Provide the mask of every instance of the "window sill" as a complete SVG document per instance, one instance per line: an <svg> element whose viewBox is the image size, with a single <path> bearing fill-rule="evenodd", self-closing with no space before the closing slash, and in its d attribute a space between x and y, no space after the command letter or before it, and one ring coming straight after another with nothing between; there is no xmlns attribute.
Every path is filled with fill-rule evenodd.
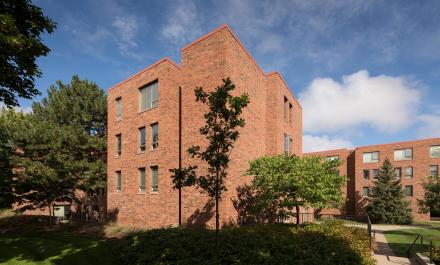
<svg viewBox="0 0 440 265"><path fill-rule="evenodd" d="M121 193L120 189L119 191L115 191L115 194L121 194Z"/></svg>
<svg viewBox="0 0 440 265"><path fill-rule="evenodd" d="M146 195L146 192L138 192L137 195Z"/></svg>
<svg viewBox="0 0 440 265"><path fill-rule="evenodd" d="M120 155L114 155L116 156L113 158L118 159L122 156Z"/></svg>
<svg viewBox="0 0 440 265"><path fill-rule="evenodd" d="M138 113L140 114L148 111L151 110L155 109L159 107L159 105L157 105L157 106L145 109L146 110L142 110Z"/></svg>
<svg viewBox="0 0 440 265"><path fill-rule="evenodd" d="M116 121L114 122L118 122L122 120L122 118L116 118Z"/></svg>
<svg viewBox="0 0 440 265"><path fill-rule="evenodd" d="M141 154L145 154L145 151L138 150L136 154L138 155Z"/></svg>
<svg viewBox="0 0 440 265"><path fill-rule="evenodd" d="M150 195L156 195L160 193L157 191L152 191L151 190Z"/></svg>

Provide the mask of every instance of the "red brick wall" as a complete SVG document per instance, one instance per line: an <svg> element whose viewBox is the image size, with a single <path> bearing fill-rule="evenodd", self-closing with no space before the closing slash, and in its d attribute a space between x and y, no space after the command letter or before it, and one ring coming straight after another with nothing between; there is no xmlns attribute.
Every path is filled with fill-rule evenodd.
<svg viewBox="0 0 440 265"><path fill-rule="evenodd" d="M371 175L369 180L364 180L363 175L363 169L379 169L386 157L390 160L394 167L402 167L402 186L409 185L413 185L413 197L408 197L412 204L414 220L429 220L429 214L421 214L418 212L417 199L422 199L424 196L424 191L422 184L429 174L429 165L440 165L440 158L429 158L429 148L433 145L440 145L440 138L436 138L434 139L430 139L414 141L362 147L356 148L355 153L355 208L356 214L364 213L365 199L362 195L363 187L369 187L373 186L373 178ZM401 149L406 148L413 148L413 160L398 161L394 161L394 150ZM363 163L363 152L380 151L380 161L375 163ZM413 178L409 179L404 176L405 167L408 167L413 166Z"/></svg>
<svg viewBox="0 0 440 265"><path fill-rule="evenodd" d="M231 162L226 183L228 191L224 193L220 206L220 215L222 224L236 222L237 212L234 208L232 202L236 197L236 188L250 181L250 176L243 176L249 161L263 155L282 152L284 131L292 136L292 151L301 156L301 108L292 94L278 74L265 75L236 37L228 27L223 26L182 49L182 65L178 66L168 59L164 59L110 89L108 97L109 118L108 159L108 212L117 212L117 220L120 224L151 228L178 224L178 192L172 189L169 169L178 166L178 87L182 86L182 132L183 166L193 164L199 166L199 173L203 173L206 167L197 160L190 158L186 151L192 145L206 146L206 141L199 133L199 128L204 125L203 115L206 111L202 104L195 101L194 90L197 85L209 91L221 84L223 78L230 77L236 86L235 94L249 93L250 104L243 114L247 125L240 130L241 134L231 154ZM208 203L208 196L193 188L185 188L182 193L183 220L189 224L213 225L213 205ZM139 114L139 87L158 79L159 106ZM159 123L159 148L154 151L149 151L150 136L149 124ZM284 95L294 106L294 122L287 126L283 119L283 112ZM143 126L147 127L147 151L138 155L138 128ZM145 167L147 171L147 193L138 194L138 167ZM159 167L159 193L150 193L151 177L149 169L153 165ZM115 137L119 132L122 136L122 155L115 159ZM122 190L118 193L115 189L115 173L118 169L122 172ZM122 97L122 120L116 121L116 105L115 99Z"/></svg>
<svg viewBox="0 0 440 265"><path fill-rule="evenodd" d="M359 147L352 151L344 150L334 150L303 154L306 156L316 155L326 157L324 156L338 155L345 158L347 162L340 168L341 172L346 172L348 179L346 194L347 194L347 202L345 206L347 214L351 214L360 215L365 213L365 208L367 201L363 194L363 187L367 187L371 188L374 184L374 181L371 169L379 169L386 157L388 157L393 166L402 168L402 186L413 185L413 197L407 197L411 202L414 220L429 220L429 214L422 214L418 212L417 199L424 199L424 191L422 184L426 179L429 174L429 169L430 165L440 165L440 158L430 158L429 151L430 146L440 145L440 138L435 138L421 140L370 146ZM394 150L404 149L413 148L413 158L410 160L394 161ZM378 150L380 154L379 162L369 163L363 163L363 152L373 152ZM413 167L413 179L405 178L405 167ZM363 177L363 172L364 168L370 170L370 177L367 181ZM335 214L339 214L338 209L331 209L328 213ZM339 211L344 213L344 208Z"/></svg>

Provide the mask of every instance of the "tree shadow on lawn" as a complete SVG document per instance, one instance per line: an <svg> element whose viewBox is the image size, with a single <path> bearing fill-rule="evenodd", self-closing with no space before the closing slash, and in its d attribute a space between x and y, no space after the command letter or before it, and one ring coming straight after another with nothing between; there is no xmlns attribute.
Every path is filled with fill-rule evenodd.
<svg viewBox="0 0 440 265"><path fill-rule="evenodd" d="M349 241L336 236L327 235L322 232L297 230L288 225L262 225L246 227L222 229L220 235L220 243L216 251L214 231L203 229L175 228L159 229L134 233L123 239L123 243L119 250L122 254L118 264L366 264L362 254L351 246ZM367 246L366 254L370 253Z"/></svg>
<svg viewBox="0 0 440 265"><path fill-rule="evenodd" d="M75 264L112 264L113 258L105 241L93 239L76 235L64 234L61 232L45 232L43 233L6 234L0 235L0 263L7 263L12 260L20 262L28 262L30 263L39 262L43 264L57 264L62 265Z"/></svg>

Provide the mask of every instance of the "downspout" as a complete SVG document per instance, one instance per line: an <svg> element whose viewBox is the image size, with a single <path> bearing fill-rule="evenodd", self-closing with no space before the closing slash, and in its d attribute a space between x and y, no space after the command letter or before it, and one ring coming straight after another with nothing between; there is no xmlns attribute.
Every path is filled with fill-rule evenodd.
<svg viewBox="0 0 440 265"><path fill-rule="evenodd" d="M178 89L179 97L179 114L178 112L179 120L179 153L178 162L179 174L181 174L182 160L182 93L182 89L179 85L179 91ZM180 186L179 189L179 227L181 227L182 219L182 204L181 206L182 200L182 191Z"/></svg>

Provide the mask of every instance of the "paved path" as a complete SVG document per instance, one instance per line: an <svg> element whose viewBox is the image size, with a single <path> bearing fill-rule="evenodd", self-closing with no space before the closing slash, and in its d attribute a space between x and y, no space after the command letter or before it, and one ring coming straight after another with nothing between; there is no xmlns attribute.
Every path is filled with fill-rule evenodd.
<svg viewBox="0 0 440 265"><path fill-rule="evenodd" d="M379 225L373 225L373 229L376 230L375 238L377 245L377 249L374 254L375 258L379 265L407 265L418 264L415 262L411 262L408 258L395 256L392 250L389 246L385 237L382 231L399 229L401 228L395 228L398 226L387 226L389 225L383 227ZM406 226L404 228L412 228Z"/></svg>

